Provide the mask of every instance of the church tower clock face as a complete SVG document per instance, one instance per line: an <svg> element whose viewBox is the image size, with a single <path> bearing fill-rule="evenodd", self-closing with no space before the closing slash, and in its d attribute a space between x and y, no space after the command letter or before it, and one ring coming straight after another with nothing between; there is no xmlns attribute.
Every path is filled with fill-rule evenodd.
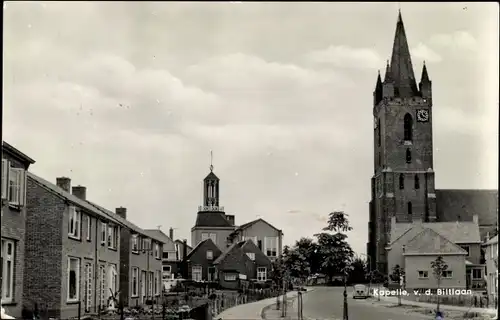
<svg viewBox="0 0 500 320"><path fill-rule="evenodd" d="M417 109L416 117L417 115L417 121L422 122L428 122L429 118L429 114L428 110L422 109L418 110Z"/></svg>

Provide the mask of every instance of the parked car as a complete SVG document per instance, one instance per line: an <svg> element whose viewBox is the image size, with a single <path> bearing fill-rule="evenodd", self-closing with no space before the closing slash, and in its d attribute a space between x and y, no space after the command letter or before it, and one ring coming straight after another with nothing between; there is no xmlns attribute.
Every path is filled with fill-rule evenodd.
<svg viewBox="0 0 500 320"><path fill-rule="evenodd" d="M360 299L365 299L369 297L370 295L368 291L366 286L361 284L358 284L353 286L354 289L353 294L353 299L362 298Z"/></svg>

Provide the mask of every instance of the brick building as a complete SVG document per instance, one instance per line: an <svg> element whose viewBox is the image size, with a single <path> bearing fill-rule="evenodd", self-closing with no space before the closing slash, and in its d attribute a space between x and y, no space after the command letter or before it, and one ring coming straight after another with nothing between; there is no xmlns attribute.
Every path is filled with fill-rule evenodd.
<svg viewBox="0 0 500 320"><path fill-rule="evenodd" d="M492 234L497 232L498 217L497 213L498 203L498 190L439 190L435 188L435 175L433 161L432 113L433 109L432 86L427 67L423 65L420 82L417 86L402 18L399 12L391 60L387 64L383 82L379 72L373 96L374 136L374 173L371 179L371 199L369 209L369 233L367 251L372 270L376 269L387 274L388 270L387 252L385 248L390 243L391 217L396 217L397 222L406 223L423 219L426 222L473 221L473 215L477 214L482 238L488 232Z"/></svg>
<svg viewBox="0 0 500 320"><path fill-rule="evenodd" d="M1 304L5 309L6 313L17 318L21 316L23 300L23 295L24 255L26 204L26 173L30 165L34 163L35 161L6 142L2 142L1 194L1 271Z"/></svg>
<svg viewBox="0 0 500 320"><path fill-rule="evenodd" d="M124 289L119 286L122 275L131 273L131 264L121 263L120 258L124 253L121 247L126 229L131 234L145 234L142 230L119 215L123 208L118 209L118 215L86 200L87 189L83 186L75 186L71 188L71 179L64 177L57 178L55 184L28 172L27 187L27 209L23 297L26 307L32 310L37 305L40 310L47 311L49 316L63 319L77 316L80 307L80 314L93 313L110 305L113 295ZM153 241L144 237L145 246L151 244L151 255L157 250L157 257L161 257L161 246L155 246ZM156 258L157 264L152 263L150 270L158 276L161 270L161 260ZM150 284L149 288L154 288L155 274L151 273L153 277L148 278ZM140 271L147 270L143 261L138 261L137 265L142 267ZM146 280L142 279L140 284L146 286ZM156 286L160 286L159 279Z"/></svg>
<svg viewBox="0 0 500 320"><path fill-rule="evenodd" d="M131 306L144 305L147 300L158 301L162 293L162 258L164 242L165 241L161 235L150 231L141 229L127 220L127 212L126 208L120 207L115 210L116 214L121 218L125 227L121 228L120 239L120 264L121 268L120 277L120 297L126 306Z"/></svg>

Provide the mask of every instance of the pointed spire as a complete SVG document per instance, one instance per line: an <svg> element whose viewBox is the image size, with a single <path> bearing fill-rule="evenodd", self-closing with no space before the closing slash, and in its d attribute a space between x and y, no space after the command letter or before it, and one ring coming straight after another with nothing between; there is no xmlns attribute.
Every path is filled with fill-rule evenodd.
<svg viewBox="0 0 500 320"><path fill-rule="evenodd" d="M399 92L399 97L410 97L416 95L418 92L417 88L412 64L411 57L406 35L401 13L401 11L399 10L393 46L390 67L391 76L394 82L396 92Z"/></svg>
<svg viewBox="0 0 500 320"><path fill-rule="evenodd" d="M421 82L428 82L430 81L427 70L426 65L424 60L423 66L421 78Z"/></svg>
<svg viewBox="0 0 500 320"><path fill-rule="evenodd" d="M381 90L382 86L382 82L381 77L380 70L378 70L378 73L376 85L376 89L377 91L380 87Z"/></svg>
<svg viewBox="0 0 500 320"><path fill-rule="evenodd" d="M386 69L385 73L384 82L388 82L392 81L391 69L390 64L388 59L386 62Z"/></svg>
<svg viewBox="0 0 500 320"><path fill-rule="evenodd" d="M210 154L210 165L209 169L210 167L210 172L213 172L214 167L213 166L213 153L211 149Z"/></svg>

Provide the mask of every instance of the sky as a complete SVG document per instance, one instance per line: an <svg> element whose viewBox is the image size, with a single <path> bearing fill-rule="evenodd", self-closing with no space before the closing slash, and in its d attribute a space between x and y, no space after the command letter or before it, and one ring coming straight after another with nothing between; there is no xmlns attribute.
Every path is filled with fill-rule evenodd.
<svg viewBox="0 0 500 320"><path fill-rule="evenodd" d="M348 239L356 253L366 252L370 179L373 174L373 93L378 69L383 73L391 52L398 12L398 3L270 3L80 2L4 2L3 109L3 139L36 160L30 171L55 183L56 177L69 176L73 185L87 186L87 198L111 210L121 206L128 208L128 219L143 228L174 228L175 237L188 239L202 198L202 180L209 172L211 149L215 174L221 179L221 205L241 224L261 217L284 232L284 244L292 244L302 236L312 237L324 227L329 211L345 210L354 229ZM474 189L498 189L498 102L499 16L497 3L460 3L404 3L400 4L416 75L419 79L424 59L433 85L434 168L437 188Z"/></svg>

